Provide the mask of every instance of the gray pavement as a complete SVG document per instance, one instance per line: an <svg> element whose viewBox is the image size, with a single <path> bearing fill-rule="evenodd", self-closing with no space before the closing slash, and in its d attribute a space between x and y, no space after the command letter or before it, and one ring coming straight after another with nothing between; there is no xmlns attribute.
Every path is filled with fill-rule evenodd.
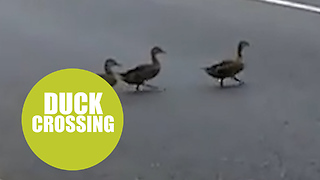
<svg viewBox="0 0 320 180"><path fill-rule="evenodd" d="M178 180L205 180L209 179L226 180L278 180L282 179L299 180L319 180L320 161L319 157L320 143L320 99L319 70L320 64L319 15L300 11L243 0L133 0L93 0L89 1L79 0L45 0L41 1L25 0L0 0L0 56L1 60L0 73L0 114L0 179L5 180L54 180L58 179L81 180L125 180L161 180L165 179ZM81 68L96 72L103 72L104 57L114 57L125 66L123 70L140 63L149 61L149 49L155 45L159 45L169 53L161 57L162 71L151 83L166 88L166 92L158 93L154 92L134 93L122 84L115 88L122 102L125 116L125 124L121 140L115 151L104 161L91 169L77 172L68 172L55 169L45 164L34 155L25 142L21 129L20 118L22 104L28 92L37 81L49 73L60 69L72 67ZM239 76L246 82L246 86L220 89L217 82L208 77L200 68L225 58L234 57L235 47L239 40L248 40L252 46L246 49L244 55L247 69Z"/></svg>

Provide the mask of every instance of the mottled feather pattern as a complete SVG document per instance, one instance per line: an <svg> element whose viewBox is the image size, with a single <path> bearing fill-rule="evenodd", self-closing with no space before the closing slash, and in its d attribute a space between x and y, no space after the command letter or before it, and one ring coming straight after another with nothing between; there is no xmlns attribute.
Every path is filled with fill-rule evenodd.
<svg viewBox="0 0 320 180"><path fill-rule="evenodd" d="M209 75L220 80L220 85L223 86L223 80L226 78L232 78L240 83L244 83L235 76L244 69L244 64L242 60L242 51L244 47L249 46L249 43L245 41L240 41L238 45L237 54L238 55L235 60L228 59L230 60L223 60L222 62L212 65L211 67L205 68L204 69L208 75Z"/></svg>
<svg viewBox="0 0 320 180"><path fill-rule="evenodd" d="M152 63L150 64L146 64L140 65L132 69L131 69L124 73L120 73L121 76L123 81L129 84L136 85L136 90L139 90L139 86L142 85L147 86L145 83L145 81L151 80L159 74L161 67L159 62L156 56L157 54L166 53L159 47L156 46L151 49L151 57Z"/></svg>
<svg viewBox="0 0 320 180"><path fill-rule="evenodd" d="M125 73L122 73L123 79L125 81L129 83L134 83L132 84L138 83L149 80L150 79L156 76L160 71L160 66L156 66L149 64L151 65L141 65L135 68L130 70Z"/></svg>

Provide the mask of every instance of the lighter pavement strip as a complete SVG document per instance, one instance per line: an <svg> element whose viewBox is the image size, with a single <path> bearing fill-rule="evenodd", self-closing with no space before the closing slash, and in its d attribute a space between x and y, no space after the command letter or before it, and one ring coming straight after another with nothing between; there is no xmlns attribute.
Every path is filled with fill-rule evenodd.
<svg viewBox="0 0 320 180"><path fill-rule="evenodd" d="M286 7L294 8L297 9L311 12L315 13L320 14L320 7L315 6L301 3L294 2L282 0L251 0L254 1L261 2L265 3L278 5Z"/></svg>

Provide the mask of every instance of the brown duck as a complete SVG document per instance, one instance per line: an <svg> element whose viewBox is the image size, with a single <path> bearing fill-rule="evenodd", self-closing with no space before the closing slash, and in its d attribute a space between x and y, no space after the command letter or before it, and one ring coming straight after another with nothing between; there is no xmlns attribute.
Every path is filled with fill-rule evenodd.
<svg viewBox="0 0 320 180"><path fill-rule="evenodd" d="M211 65L213 66L203 68L208 75L212 76L212 77L220 80L220 86L223 87L224 85L223 83L224 79L229 78L231 78L238 82L240 83L238 84L243 84L243 81L242 81L235 76L244 69L244 65L242 57L242 52L245 46L250 46L250 44L246 41L240 41L238 45L237 52L237 56L235 59L231 60L224 60L221 62L217 64Z"/></svg>
<svg viewBox="0 0 320 180"><path fill-rule="evenodd" d="M124 73L120 73L122 80L128 84L132 85L136 85L136 90L139 91L139 88L142 84L142 86L146 86L155 89L159 89L158 87L147 84L145 82L152 79L158 75L160 71L161 67L157 57L158 54L165 54L165 51L163 50L159 47L156 46L151 49L151 57L152 63L150 64L146 64L140 65L132 69L131 69Z"/></svg>
<svg viewBox="0 0 320 180"><path fill-rule="evenodd" d="M101 74L97 74L105 80L112 86L114 86L117 82L117 80L114 73L113 72L111 68L115 66L120 66L122 65L118 63L113 59L107 59L105 62L105 67L104 65L105 71L105 73Z"/></svg>

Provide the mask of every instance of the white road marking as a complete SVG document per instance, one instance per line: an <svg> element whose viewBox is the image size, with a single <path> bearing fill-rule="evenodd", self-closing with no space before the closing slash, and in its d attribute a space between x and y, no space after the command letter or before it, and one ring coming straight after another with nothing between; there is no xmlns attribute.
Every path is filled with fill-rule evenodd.
<svg viewBox="0 0 320 180"><path fill-rule="evenodd" d="M320 14L320 7L318 7L306 4L299 3L293 2L282 0L252 0L255 1L262 2L272 4L274 4L287 7L303 10L312 12Z"/></svg>

